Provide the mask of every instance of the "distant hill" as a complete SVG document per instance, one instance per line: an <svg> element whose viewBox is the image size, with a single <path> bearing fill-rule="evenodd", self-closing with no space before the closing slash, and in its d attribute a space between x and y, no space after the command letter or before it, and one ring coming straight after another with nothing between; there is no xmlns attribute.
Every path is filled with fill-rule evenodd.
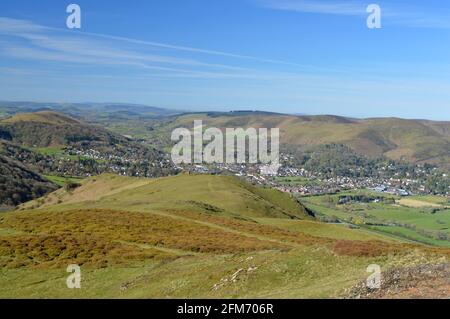
<svg viewBox="0 0 450 319"><path fill-rule="evenodd" d="M0 206L14 206L19 204L42 196L57 189L58 187L40 175L24 166L20 163L0 154Z"/></svg>
<svg viewBox="0 0 450 319"><path fill-rule="evenodd" d="M344 144L360 154L371 157L385 156L395 160L403 160L413 163L421 163L426 162L434 164L448 165L450 161L450 122L439 122L420 120L410 120L394 118L355 119L330 115L316 116L299 116L258 112L235 113L203 113L187 114L173 117L169 123L168 130L177 127L192 127L194 119L203 121L205 126L222 128L249 127L280 128L281 142L286 145L305 146L312 146L328 144Z"/></svg>
<svg viewBox="0 0 450 319"><path fill-rule="evenodd" d="M97 120L120 119L146 118L149 119L172 115L181 113L181 111L165 109L158 107L134 104L120 103L52 103L30 102L20 102L0 101L0 117L11 116L20 113L26 113L44 111L54 111L72 115L86 120L96 118Z"/></svg>
<svg viewBox="0 0 450 319"><path fill-rule="evenodd" d="M127 138L110 132L100 127L87 124L62 114L49 111L43 111L34 113L21 113L0 121L0 131L4 139L26 146L33 147L66 146L69 144L84 143L96 144L106 146L127 142Z"/></svg>
<svg viewBox="0 0 450 319"><path fill-rule="evenodd" d="M117 159L126 159L130 161L137 161L158 162L163 159L164 154L149 145L145 145L122 135L110 131L100 126L87 123L73 118L64 114L51 111L43 111L32 113L20 113L6 119L0 120L0 139L14 143L23 147L40 148L68 148L76 150L83 150L87 151L92 150L99 152L107 157L111 156Z"/></svg>

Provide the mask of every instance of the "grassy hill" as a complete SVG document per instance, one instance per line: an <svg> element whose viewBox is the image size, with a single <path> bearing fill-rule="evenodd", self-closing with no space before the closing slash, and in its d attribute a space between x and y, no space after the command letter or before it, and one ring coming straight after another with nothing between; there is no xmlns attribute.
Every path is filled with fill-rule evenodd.
<svg viewBox="0 0 450 319"><path fill-rule="evenodd" d="M43 111L49 111L58 112L85 119L96 119L102 121L106 121L114 119L125 119L142 118L151 119L178 113L176 110L169 110L157 107L133 104L107 103L51 103L29 102L18 102L0 101L0 116L11 116L20 113L31 113Z"/></svg>
<svg viewBox="0 0 450 319"><path fill-rule="evenodd" d="M450 122L438 122L418 120L409 120L394 118L353 119L335 116L297 116L258 112L233 112L229 113L206 113L186 114L172 118L163 125L159 125L154 133L158 136L170 136L169 132L176 127L192 127L194 120L203 120L205 126L222 128L249 127L280 128L281 142L286 145L305 146L312 146L337 143L346 145L360 154L372 157L384 156L397 160L404 160L415 163L425 162L448 165L450 154Z"/></svg>
<svg viewBox="0 0 450 319"><path fill-rule="evenodd" d="M0 297L111 298L299 298L313 297L318 298L344 296L347 290L367 277L366 267L375 262L387 270L391 267L445 262L450 250L409 245L372 232L316 222L309 217L301 205L288 195L272 190L257 188L234 177L195 175L185 175L156 179L142 179L103 175L83 181L81 186L75 189L61 189L39 200L21 206L19 211L0 215L0 288ZM82 270L82 290L68 290L64 282L67 277L66 266L73 263L80 265Z"/></svg>
<svg viewBox="0 0 450 319"><path fill-rule="evenodd" d="M123 174L135 176L163 176L172 173L172 166L166 155L152 147L95 125L89 124L69 116L51 111L43 111L34 113L22 113L0 120L0 154L11 161L21 162L22 166L28 170L44 175L65 180L69 177L83 177L95 175L106 172L120 172ZM8 201L18 204L36 197L37 196L25 196L22 201L12 200Z"/></svg>
<svg viewBox="0 0 450 319"><path fill-rule="evenodd" d="M11 141L15 143L30 147L59 147L74 144L87 143L105 147L128 142L126 138L108 131L102 128L84 123L63 114L47 111L32 113L24 113L18 114L0 121L0 129L3 133L3 138Z"/></svg>
<svg viewBox="0 0 450 319"><path fill-rule="evenodd" d="M68 205L82 208L89 207L115 208L119 205L125 207L129 210L151 209L169 211L167 210L204 212L221 216L232 216L241 218L252 217L269 217L299 219L310 218L304 208L293 198L287 194L276 190L256 187L249 184L237 178L228 176L190 175L181 175L156 179L139 179L107 174L91 178L83 182L82 186L71 192L67 192L62 189L42 200L42 208L49 207L55 208L54 203L64 207ZM22 205L22 209L37 205L35 201Z"/></svg>

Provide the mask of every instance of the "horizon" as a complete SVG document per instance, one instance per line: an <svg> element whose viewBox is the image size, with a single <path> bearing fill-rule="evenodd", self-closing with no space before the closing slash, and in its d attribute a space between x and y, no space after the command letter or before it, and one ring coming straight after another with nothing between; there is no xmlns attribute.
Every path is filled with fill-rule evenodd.
<svg viewBox="0 0 450 319"><path fill-rule="evenodd" d="M0 99L0 103L19 103L54 104L63 104L86 105L104 105L102 106L114 105L133 106L144 107L168 111L179 112L174 115L192 114L215 113L225 113L223 114L242 112L263 113L281 115L302 117L313 116L328 116L359 120L382 119L395 119L417 121L449 122L450 122L450 119L440 119L418 118L414 118L391 116L356 117L345 115L321 113L314 114L308 113L286 113L259 109L237 108L231 108L228 110L214 110L210 109L198 110L188 110L178 109L161 106L121 102L91 102L87 101L79 102L70 102L66 101L62 102L42 101L22 101L4 100ZM41 109L34 112L53 111L59 113L66 114L63 112L49 108L47 109Z"/></svg>
<svg viewBox="0 0 450 319"><path fill-rule="evenodd" d="M434 0L425 5L419 1L400 1L394 4L384 0L375 2L382 8L382 29L370 29L366 26L368 1L234 0L225 2L189 1L181 3L136 1L131 5L120 0L111 5L103 0L93 3L85 0L75 1L81 8L81 29L67 29L67 3L57 4L50 0L40 1L20 0L4 4L0 18L0 94L2 100L77 103L102 103L106 100L130 102L109 102L116 104L136 104L189 112L228 112L241 109L284 114L333 115L354 118L395 118L446 121L450 120L450 44L442 40L450 38L450 25L447 21L450 5Z"/></svg>

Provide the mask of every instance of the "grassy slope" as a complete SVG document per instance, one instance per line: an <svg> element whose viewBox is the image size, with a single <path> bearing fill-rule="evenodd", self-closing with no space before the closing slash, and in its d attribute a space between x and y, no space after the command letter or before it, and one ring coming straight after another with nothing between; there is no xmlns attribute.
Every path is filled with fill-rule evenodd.
<svg viewBox="0 0 450 319"><path fill-rule="evenodd" d="M123 177L112 175L104 175L99 177L92 178L84 182L82 187L69 194L61 190L49 196L45 201L44 207L58 203L83 208L91 206L98 207L116 208L118 203L129 210L149 209L162 210L185 210L214 213L220 215L247 217L268 217L303 218L307 217L301 206L287 194L274 190L256 188L234 177L220 176L190 175L182 175L157 179L139 179ZM36 206L36 202L29 202L22 207L26 208ZM100 203L93 201L101 199Z"/></svg>
<svg viewBox="0 0 450 319"><path fill-rule="evenodd" d="M303 212L289 196L278 192L257 189L235 178L211 176L182 176L150 180L104 175L83 181L83 186L71 193L61 189L42 201L21 206L27 210L5 214L0 217L0 262L4 264L0 276L0 297L111 298L152 298L157 297L200 298L267 297L290 298L315 297L319 298L336 296L367 276L365 271L368 264L377 263L385 267L398 263L416 263L435 259L424 248L404 247L387 242L371 242L384 237L361 230L353 230L337 225L329 225L307 220L291 220L285 213L304 218ZM65 288L66 266L74 262L82 265L82 289L76 291ZM235 283L230 279L240 268ZM400 252L394 256L389 253L393 249ZM39 209L28 209L39 204Z"/></svg>
<svg viewBox="0 0 450 319"><path fill-rule="evenodd" d="M281 139L282 143L297 145L316 145L334 143L340 143L345 144L361 154L372 156L385 155L393 159L405 159L415 163L424 161L448 164L448 158L450 154L450 136L449 131L450 124L446 122L438 122L414 120L407 120L395 118L385 118L361 120L356 120L333 116L296 116L272 114L250 114L246 115L216 114L190 114L179 117L168 126L175 127L181 126L192 127L194 119L203 120L204 125L221 128L234 127L276 127L280 128Z"/></svg>
<svg viewBox="0 0 450 319"><path fill-rule="evenodd" d="M61 187L62 187L69 183L79 183L83 180L82 178L72 177L65 177L53 175L44 175L44 177L53 183Z"/></svg>
<svg viewBox="0 0 450 319"><path fill-rule="evenodd" d="M43 123L57 125L77 124L78 125L83 124L77 120L65 115L56 112L46 111L31 113L20 113L8 118L1 121L3 123L7 123L11 124L21 122L28 122Z"/></svg>
<svg viewBox="0 0 450 319"><path fill-rule="evenodd" d="M44 154L51 155L55 155L61 147L67 146L69 144L81 141L98 142L108 145L112 142L117 143L115 144L128 142L124 137L108 131L100 127L81 122L64 114L46 111L32 113L20 113L6 119L0 120L0 129L8 133L12 142L19 144L23 146L32 147Z"/></svg>
<svg viewBox="0 0 450 319"><path fill-rule="evenodd" d="M0 205L4 204L8 206L13 206L28 200L34 199L44 195L57 189L56 185L42 176L30 169L26 167L21 163L1 154L0 155Z"/></svg>

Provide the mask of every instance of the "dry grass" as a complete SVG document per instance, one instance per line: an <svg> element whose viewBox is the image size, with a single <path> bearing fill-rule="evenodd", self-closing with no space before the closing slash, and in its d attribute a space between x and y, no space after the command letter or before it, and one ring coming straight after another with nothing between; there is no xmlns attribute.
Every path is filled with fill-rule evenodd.
<svg viewBox="0 0 450 319"><path fill-rule="evenodd" d="M430 255L445 256L450 257L450 249L446 248L436 248L425 246L409 244L396 244L380 241L360 241L340 240L334 243L333 250L334 252L339 255L361 257L372 257L390 255L405 255L412 251L417 250L425 254Z"/></svg>
<svg viewBox="0 0 450 319"><path fill-rule="evenodd" d="M65 236L59 235L29 235L0 237L0 267L13 268L18 268L28 266L33 266L41 268L56 268L74 263L81 265L87 265L97 268L101 268L113 265L127 264L131 262L141 261L155 258L159 259L171 257L170 255L155 249L142 249L138 247L133 247L116 242L108 242L103 238L91 235L72 235L66 234Z"/></svg>
<svg viewBox="0 0 450 319"><path fill-rule="evenodd" d="M96 266L103 266L109 263L125 262L130 259L137 260L143 260L160 256L160 251L152 249L148 250L135 245L127 245L123 243L145 244L156 248L160 247L195 252L217 254L289 248L281 244L233 233L187 221L155 214L106 210L77 210L65 212L25 212L10 214L0 221L2 227L18 230L27 233L27 235L8 236L0 236L0 254L3 258L0 266L17 267L29 265L51 265L72 262L79 264L90 264Z"/></svg>
<svg viewBox="0 0 450 319"><path fill-rule="evenodd" d="M443 208L444 206L434 203L418 200L406 198L403 198L397 201L397 203L398 203L405 206L415 208L430 207Z"/></svg>
<svg viewBox="0 0 450 319"><path fill-rule="evenodd" d="M263 225L254 221L234 219L230 218L217 216L201 213L188 212L182 211L184 212L177 212L177 215L185 216L185 217L226 227L240 232L253 234L259 236L269 237L273 239L288 243L293 243L303 245L325 244L329 244L333 242L331 239L309 235L302 233L288 230L273 226Z"/></svg>

